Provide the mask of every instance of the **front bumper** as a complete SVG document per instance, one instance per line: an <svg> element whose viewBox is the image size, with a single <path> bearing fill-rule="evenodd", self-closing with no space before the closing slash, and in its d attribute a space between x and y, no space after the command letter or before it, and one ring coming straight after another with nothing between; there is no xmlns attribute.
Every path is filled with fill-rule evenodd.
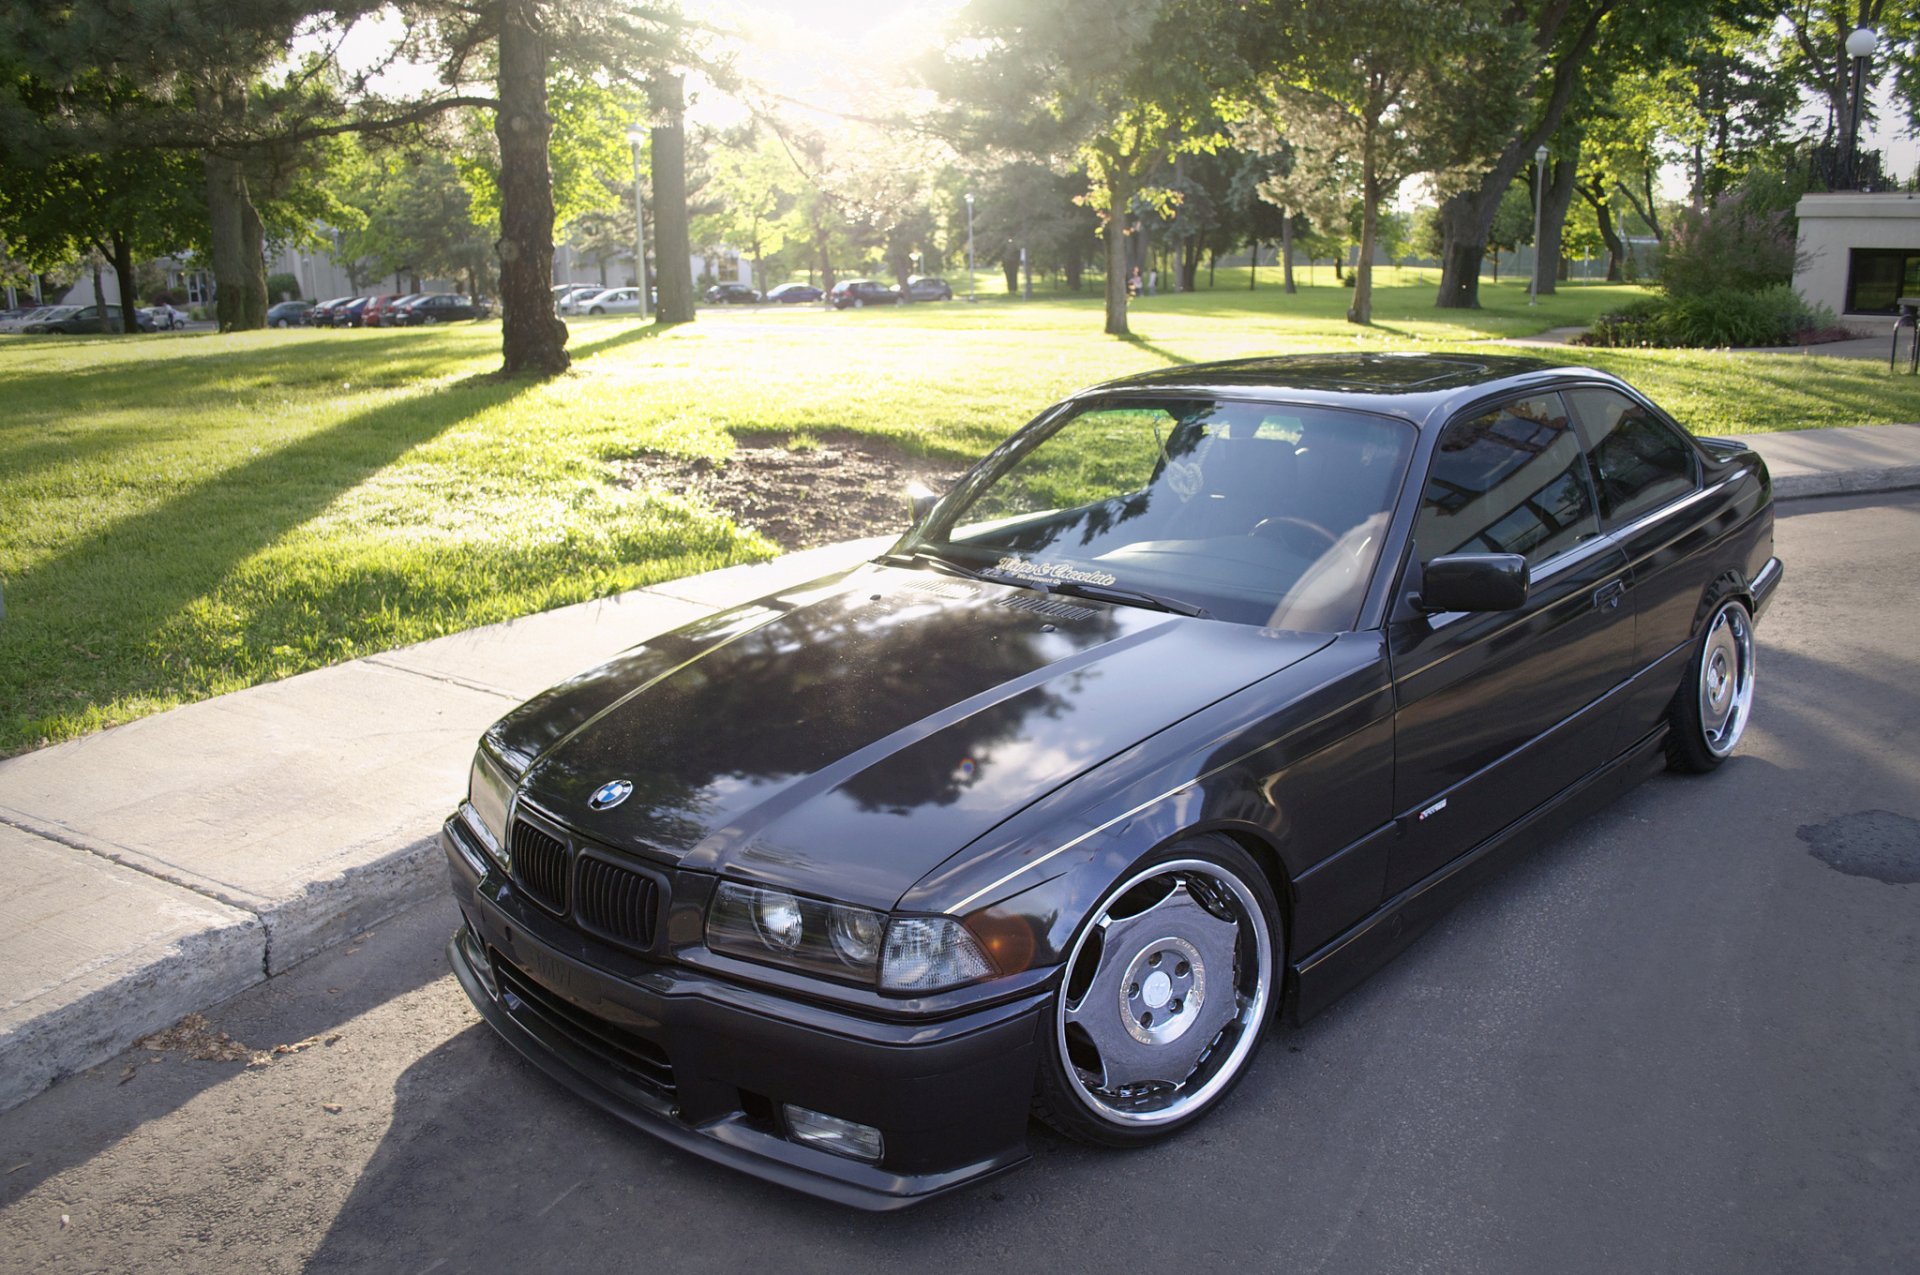
<svg viewBox="0 0 1920 1275"><path fill-rule="evenodd" d="M526 901L486 858L456 815L439 835L465 922L448 946L452 970L483 1017L526 1057L574 1092L636 1127L698 1155L811 1195L870 1210L897 1209L1016 1166L1026 1160L1025 1130L1037 1059L1043 997L1029 997L943 1021L881 1021L786 997L669 962L637 963L552 919ZM783 1113L786 1103L881 1129L886 1148L878 1163L861 1162L789 1139Z"/></svg>

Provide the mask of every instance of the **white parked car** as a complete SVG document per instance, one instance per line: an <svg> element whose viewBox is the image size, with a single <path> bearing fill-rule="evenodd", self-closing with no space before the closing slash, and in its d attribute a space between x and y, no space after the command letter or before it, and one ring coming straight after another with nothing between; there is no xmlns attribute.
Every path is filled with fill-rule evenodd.
<svg viewBox="0 0 1920 1275"><path fill-rule="evenodd" d="M59 317L78 308L70 306L41 306L36 308L29 308L23 313L11 318L0 320L0 332L18 333L24 331L27 324L43 321Z"/></svg>
<svg viewBox="0 0 1920 1275"><path fill-rule="evenodd" d="M640 295L637 287L608 289L591 295L573 298L573 313L594 315L625 313L638 313L640 309Z"/></svg>
<svg viewBox="0 0 1920 1275"><path fill-rule="evenodd" d="M557 313L564 315L586 313L584 301L606 290L604 286L596 284L588 285L570 284L555 288L555 308Z"/></svg>

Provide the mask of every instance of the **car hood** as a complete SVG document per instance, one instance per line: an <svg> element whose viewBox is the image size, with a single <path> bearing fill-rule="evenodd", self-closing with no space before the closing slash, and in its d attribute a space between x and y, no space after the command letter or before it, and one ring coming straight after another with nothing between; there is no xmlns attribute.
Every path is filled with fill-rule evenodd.
<svg viewBox="0 0 1920 1275"><path fill-rule="evenodd" d="M707 619L654 640L529 702L489 730L489 745L523 773L520 798L597 842L669 856L684 866L888 909L923 875L1013 813L1150 734L1311 654L1330 638L1182 617L883 566L871 566ZM615 779L633 784L630 797L599 812L588 804L595 791Z"/></svg>

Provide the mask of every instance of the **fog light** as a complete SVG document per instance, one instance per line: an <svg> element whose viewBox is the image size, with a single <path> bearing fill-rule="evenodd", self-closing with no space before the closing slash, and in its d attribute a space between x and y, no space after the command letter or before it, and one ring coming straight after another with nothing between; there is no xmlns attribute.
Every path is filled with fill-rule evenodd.
<svg viewBox="0 0 1920 1275"><path fill-rule="evenodd" d="M816 1146L845 1157L876 1163L883 1154L883 1139L880 1129L834 1117L791 1104L784 1104L783 1109L792 1138L796 1141Z"/></svg>

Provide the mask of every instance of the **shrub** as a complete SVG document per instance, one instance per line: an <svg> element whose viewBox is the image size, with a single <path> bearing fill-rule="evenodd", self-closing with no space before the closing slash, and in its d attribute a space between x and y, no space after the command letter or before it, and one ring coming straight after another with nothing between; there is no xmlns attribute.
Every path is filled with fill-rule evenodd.
<svg viewBox="0 0 1920 1275"><path fill-rule="evenodd" d="M1580 343L1606 347L1643 346L1691 348L1773 346L1832 339L1838 328L1831 310L1811 306L1787 284L1776 284L1753 291L1718 289L1695 295L1648 299L1599 318Z"/></svg>
<svg viewBox="0 0 1920 1275"><path fill-rule="evenodd" d="M266 289L270 304L281 301L299 299L303 293L296 276L290 273L276 273L268 276L266 282Z"/></svg>
<svg viewBox="0 0 1920 1275"><path fill-rule="evenodd" d="M1740 188L1729 192L1705 212L1681 212L1664 247L1660 286L1672 297L1704 297L1729 292L1756 293L1762 289L1791 282L1798 259L1795 222L1790 210L1775 206L1770 192Z"/></svg>

